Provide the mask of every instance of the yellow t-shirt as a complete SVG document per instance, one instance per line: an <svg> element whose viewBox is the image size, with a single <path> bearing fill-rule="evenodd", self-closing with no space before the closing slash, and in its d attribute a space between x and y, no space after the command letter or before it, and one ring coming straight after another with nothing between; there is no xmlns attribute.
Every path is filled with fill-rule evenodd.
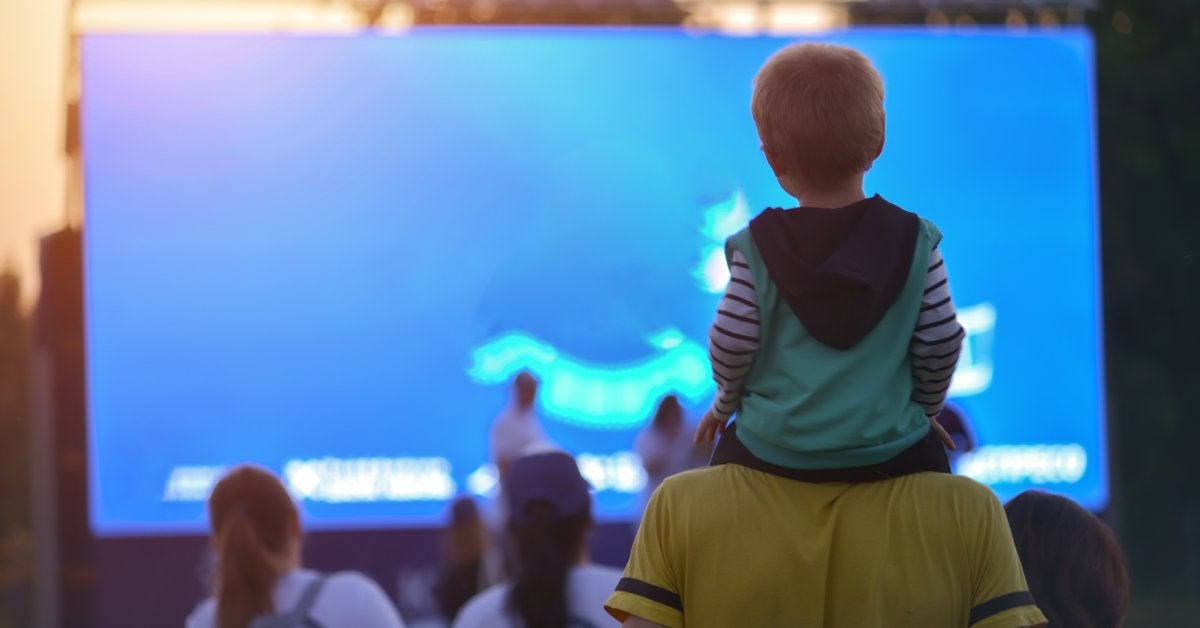
<svg viewBox="0 0 1200 628"><path fill-rule="evenodd" d="M1002 507L991 490L967 478L938 473L922 473L866 484L822 484L799 482L732 463L683 473L667 479L651 498L621 582L605 608L621 622L630 614L667 626L831 627L968 627L978 628L1041 626L1047 622L1030 597Z"/></svg>

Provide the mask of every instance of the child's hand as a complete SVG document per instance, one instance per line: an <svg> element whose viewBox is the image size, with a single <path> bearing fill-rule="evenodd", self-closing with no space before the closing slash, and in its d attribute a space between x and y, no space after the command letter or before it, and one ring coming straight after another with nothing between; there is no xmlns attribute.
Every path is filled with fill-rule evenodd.
<svg viewBox="0 0 1200 628"><path fill-rule="evenodd" d="M714 442L716 435L721 434L725 431L727 420L723 420L716 416L711 407L705 414L698 426L694 441L697 444Z"/></svg>
<svg viewBox="0 0 1200 628"><path fill-rule="evenodd" d="M938 423L935 417L929 417L930 427L938 436L946 447L951 451L956 450L956 445L952 438L940 423Z"/></svg>

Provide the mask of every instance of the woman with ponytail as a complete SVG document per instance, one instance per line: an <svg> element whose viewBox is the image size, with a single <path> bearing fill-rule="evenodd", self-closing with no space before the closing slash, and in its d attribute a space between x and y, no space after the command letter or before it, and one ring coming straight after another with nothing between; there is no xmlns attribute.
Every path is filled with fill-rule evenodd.
<svg viewBox="0 0 1200 628"><path fill-rule="evenodd" d="M509 512L508 531L515 556L516 572L513 582L488 589L471 600L459 613L454 623L455 628L497 627L528 628L596 628L615 625L602 606L621 578L620 570L589 564L587 538L593 524L589 488L572 457L563 452L536 454L517 459L509 468L503 489Z"/></svg>
<svg viewBox="0 0 1200 628"><path fill-rule="evenodd" d="M1005 509L1011 531L1030 592L1052 628L1117 628L1123 625L1130 598L1130 580L1124 555L1111 529L1093 514L1066 497L1035 490L1027 490L1007 503Z"/></svg>
<svg viewBox="0 0 1200 628"><path fill-rule="evenodd" d="M326 576L300 567L301 532L298 511L289 493L274 473L257 466L244 465L232 469L214 487L208 502L212 546L217 557L213 597L203 601L187 619L186 628L258 628L294 626L319 626L325 628L403 628L404 624L384 592L369 578L354 572L343 572Z"/></svg>

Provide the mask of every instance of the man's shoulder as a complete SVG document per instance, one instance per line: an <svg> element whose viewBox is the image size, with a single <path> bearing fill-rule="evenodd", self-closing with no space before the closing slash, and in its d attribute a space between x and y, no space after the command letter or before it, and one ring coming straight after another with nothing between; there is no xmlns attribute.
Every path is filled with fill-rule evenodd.
<svg viewBox="0 0 1200 628"><path fill-rule="evenodd" d="M943 472L925 471L895 479L907 478L911 481L937 488L954 491L959 493L977 495L991 494L991 489L975 480L966 476Z"/></svg>
<svg viewBox="0 0 1200 628"><path fill-rule="evenodd" d="M718 465L690 469L667 477L660 486L658 490L667 493L685 493L697 490L711 490L711 485L729 482L731 473L736 472L735 465L722 464Z"/></svg>
<svg viewBox="0 0 1200 628"><path fill-rule="evenodd" d="M781 477L735 464L722 464L687 471L668 477L658 489L662 499L673 501L677 499L690 499L692 494L699 493L708 495L719 494L724 490L735 490L749 482L771 483L787 486L789 491L824 495L834 492L841 498L852 498L857 493L898 492L905 493L920 501L946 501L963 505L982 507L999 502L990 488L968 477L936 472L925 472L851 486L809 483Z"/></svg>
<svg viewBox="0 0 1200 628"><path fill-rule="evenodd" d="M717 465L686 470L666 477L654 491L647 505L647 511L653 510L663 513L668 510L675 512L691 511L695 507L702 507L706 500L726 493L733 485L730 474L735 470L727 468L734 465Z"/></svg>
<svg viewBox="0 0 1200 628"><path fill-rule="evenodd" d="M908 500L931 509L949 508L966 513L977 513L999 505L999 500L990 488L968 477L940 472L922 472L879 481L858 485L863 492L889 492L901 494Z"/></svg>
<svg viewBox="0 0 1200 628"><path fill-rule="evenodd" d="M976 503L983 503L998 502L996 495L989 487L969 477L947 473L933 472L924 472L909 476L905 476L896 480L905 480L911 483L919 489L941 498L952 497L958 500Z"/></svg>

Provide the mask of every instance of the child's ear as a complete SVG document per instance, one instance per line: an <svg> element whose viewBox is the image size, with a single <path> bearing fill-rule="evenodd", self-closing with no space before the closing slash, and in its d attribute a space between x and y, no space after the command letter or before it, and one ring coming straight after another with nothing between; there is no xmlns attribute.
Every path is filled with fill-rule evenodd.
<svg viewBox="0 0 1200 628"><path fill-rule="evenodd" d="M761 149L774 173L778 177L785 175L784 166L783 161L779 158L777 154L773 152L771 148L764 143L761 145Z"/></svg>

